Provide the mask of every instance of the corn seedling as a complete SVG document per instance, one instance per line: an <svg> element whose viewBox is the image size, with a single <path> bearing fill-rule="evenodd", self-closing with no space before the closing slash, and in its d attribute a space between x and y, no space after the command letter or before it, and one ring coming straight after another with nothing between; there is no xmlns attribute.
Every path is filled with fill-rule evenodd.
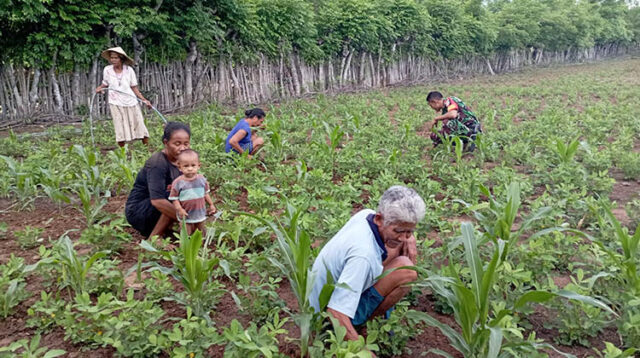
<svg viewBox="0 0 640 358"><path fill-rule="evenodd" d="M502 260L506 260L512 248L516 245L525 231L531 229L534 223L547 217L551 211L550 207L541 207L524 219L518 229L514 231L514 223L521 205L520 190L520 184L517 182L513 182L507 187L506 200L502 201L497 200L486 187L480 184L479 187L482 192L490 201L473 206L459 199L454 200L466 206L468 210L472 211L475 218L485 231L484 236L493 241L502 240L505 244L504 250L502 250ZM537 232L529 237L533 238L556 231L571 231L570 229L560 227L545 229ZM457 239L450 247L454 247L461 242Z"/></svg>
<svg viewBox="0 0 640 358"><path fill-rule="evenodd" d="M152 246L149 242L143 240L140 246L145 250L159 254L166 259L172 262L173 266L168 268L156 263L143 264L143 266L150 267L150 271L158 270L171 276L182 284L188 297L185 303L192 307L195 315L206 319L210 321L209 313L211 297L208 288L213 276L213 272L220 262L218 258L202 255L201 252L203 241L201 232L197 230L190 236L187 234L186 225L183 225L179 236L180 244L177 249L170 251L161 251Z"/></svg>
<svg viewBox="0 0 640 358"><path fill-rule="evenodd" d="M555 143L555 147L551 146L560 162L566 164L570 163L573 159L578 149L580 143L577 138L565 144L561 139L557 139Z"/></svg>
<svg viewBox="0 0 640 358"><path fill-rule="evenodd" d="M7 167L10 180L10 190L22 204L22 208L29 206L37 197L37 182L22 161L19 162L13 158L2 155L0 155L0 158L3 159Z"/></svg>
<svg viewBox="0 0 640 358"><path fill-rule="evenodd" d="M469 270L471 275L470 284L462 280L459 267L451 263L447 268L449 275L448 280L430 277L417 285L430 288L445 299L454 312L454 316L461 329L461 333L422 312L410 311L407 316L417 322L421 321L440 330L449 340L452 346L468 358L481 357L494 358L499 357L503 347L515 348L519 345L532 345L536 348L554 348L548 345L529 342L503 342L503 333L502 320L525 308L530 303L542 303L556 296L579 301L597 307L615 315L613 311L601 301L569 291L561 290L554 292L533 290L525 293L517 299L511 308L504 308L497 312L492 312L490 296L493 285L499 281L499 274L497 270L504 262L505 241L498 239L493 243L494 248L491 260L487 264L481 261L472 223L463 223L461 227L466 265L465 270ZM447 353L436 349L431 352L447 357L452 357Z"/></svg>
<svg viewBox="0 0 640 358"><path fill-rule="evenodd" d="M270 228L276 236L278 246L280 253L280 260L270 257L269 259L289 280L292 290L296 297L299 309L298 313L293 315L294 321L300 329L300 336L301 356L305 357L307 353L312 321L314 314L309 302L309 296L314 283L311 274L311 265L312 259L309 234L302 228L299 222L301 218L302 212L287 201L287 207L284 216L287 224L287 228L279 222L270 221L252 214L242 213L258 220Z"/></svg>
<svg viewBox="0 0 640 358"><path fill-rule="evenodd" d="M77 196L80 202L79 210L84 215L86 223L88 227L101 222L100 218L104 216L103 207L107 204L107 200L105 198L101 197L99 192L93 191L91 187L86 182L82 182L73 189Z"/></svg>
<svg viewBox="0 0 640 358"><path fill-rule="evenodd" d="M133 152L129 152L127 146L121 147L109 152L109 159L110 165L114 168L110 171L117 173L117 177L119 178L121 188L130 188L133 186L137 173L138 168L141 166ZM127 157L127 153L130 153L130 158Z"/></svg>
<svg viewBox="0 0 640 358"><path fill-rule="evenodd" d="M54 262L58 264L61 270L63 284L68 287L78 294L87 292L87 280L89 271L96 261L106 256L108 252L98 252L86 259L78 255L69 237L65 233L58 241L56 245L56 253L54 257Z"/></svg>

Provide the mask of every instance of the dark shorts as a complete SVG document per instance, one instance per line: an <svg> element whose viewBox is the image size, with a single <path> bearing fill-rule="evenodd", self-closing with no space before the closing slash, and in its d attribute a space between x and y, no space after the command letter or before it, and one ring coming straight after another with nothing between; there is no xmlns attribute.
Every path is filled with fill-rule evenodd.
<svg viewBox="0 0 640 358"><path fill-rule="evenodd" d="M161 213L152 205L150 200L149 199L143 200L134 204L128 202L125 209L125 216L130 225L144 236L147 237L151 234L161 215Z"/></svg>
<svg viewBox="0 0 640 358"><path fill-rule="evenodd" d="M384 297L372 286L361 294L360 300L355 314L351 321L351 322L354 327L364 325L371 316L379 305L384 301ZM392 310L390 309L388 313Z"/></svg>

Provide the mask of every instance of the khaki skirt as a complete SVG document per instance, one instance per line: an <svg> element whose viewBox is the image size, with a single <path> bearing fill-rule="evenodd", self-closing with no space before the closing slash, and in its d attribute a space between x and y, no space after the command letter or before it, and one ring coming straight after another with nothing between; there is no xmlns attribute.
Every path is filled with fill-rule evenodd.
<svg viewBox="0 0 640 358"><path fill-rule="evenodd" d="M144 123L144 119L139 105L131 106L121 106L110 104L109 106L114 125L116 140L118 142L126 142L147 137L149 137L148 131Z"/></svg>

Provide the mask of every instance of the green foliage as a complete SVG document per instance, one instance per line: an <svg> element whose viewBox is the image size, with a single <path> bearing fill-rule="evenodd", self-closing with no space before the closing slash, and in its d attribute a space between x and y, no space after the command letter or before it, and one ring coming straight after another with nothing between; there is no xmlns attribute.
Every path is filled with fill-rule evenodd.
<svg viewBox="0 0 640 358"><path fill-rule="evenodd" d="M605 342L605 348L602 352L596 351L599 357L606 358L622 358L631 357L639 350L636 348L630 348L624 351L618 348L613 344L609 342Z"/></svg>
<svg viewBox="0 0 640 358"><path fill-rule="evenodd" d="M29 292L25 290L26 284L25 279L26 273L32 269L24 265L24 259L15 256L11 253L11 257L7 263L3 265L0 265L0 316L5 318L11 314L14 307L30 296Z"/></svg>
<svg viewBox="0 0 640 358"><path fill-rule="evenodd" d="M101 0L73 1L63 3L24 1L0 10L0 46L6 50L0 55L0 62L50 69L53 65L65 71L80 68L87 68L98 52L112 44L118 44L129 52L144 50L146 61L162 63L185 58L195 49L214 62L230 60L234 63L257 63L261 55L288 63L290 54L299 54L306 62L313 63L336 57L346 58L356 53L371 53L385 62L406 53L433 58L455 59L474 54L484 56L497 52L529 49L557 51L572 48L584 49L597 45L626 45L638 40L638 11L619 1L586 2L518 0L485 2L461 0L450 1L432 0L424 2L415 0L374 1L348 0L296 1L292 0L200 1L186 4L174 1L137 3L124 2L115 7ZM14 139L4 152L11 154L22 149ZM82 113L83 108L81 104L75 111Z"/></svg>
<svg viewBox="0 0 640 358"><path fill-rule="evenodd" d="M27 322L27 326L36 328L39 333L43 333L52 329L56 324L56 317L61 318L65 308L66 302L60 299L59 293L48 293L44 291L40 291L41 299L32 305L27 311L27 313L30 318Z"/></svg>
<svg viewBox="0 0 640 358"><path fill-rule="evenodd" d="M53 358L61 356L65 354L66 350L56 349L50 350L46 347L40 347L40 342L41 336L36 334L31 340L21 339L12 343L6 347L0 347L0 357L40 358ZM10 354L5 352L10 352Z"/></svg>
<svg viewBox="0 0 640 358"><path fill-rule="evenodd" d="M60 274L59 280L61 288L68 287L77 294L85 292L100 292L109 291L118 292L122 287L123 281L122 274L117 268L114 262L109 260L101 260L109 253L105 251L97 252L88 257L80 256L68 236L63 235L57 242L50 260L53 268L57 270Z"/></svg>
<svg viewBox="0 0 640 358"><path fill-rule="evenodd" d="M120 218L109 222L108 224L95 224L82 231L79 242L82 243L91 245L94 251L102 251L119 252L124 244L129 242L132 240L131 235L123 230L128 225L124 219Z"/></svg>
<svg viewBox="0 0 640 358"><path fill-rule="evenodd" d="M209 326L205 320L199 317L194 316L191 309L187 307L187 314L185 318L174 324L171 331L165 331L160 335L149 335L149 342L154 345L159 344L163 345L166 351L174 357L194 357L202 358L207 356L207 350L210 346L223 343L222 336L219 335L216 328Z"/></svg>
<svg viewBox="0 0 640 358"><path fill-rule="evenodd" d="M27 225L22 230L18 230L13 233L19 245L23 249L31 249L36 247L40 245L44 240L41 236L45 229L34 227Z"/></svg>
<svg viewBox="0 0 640 358"><path fill-rule="evenodd" d="M419 334L415 327L409 327L406 321L405 317L407 310L407 305L400 303L395 308L388 319L380 316L367 322L367 341L375 343L378 347L377 354L386 357L394 357L402 355L409 339Z"/></svg>
<svg viewBox="0 0 640 358"><path fill-rule="evenodd" d="M231 293L240 310L249 313L254 320L259 323L286 307L286 303L282 300L276 291L282 279L270 277L264 280L257 282L252 282L250 276L246 275L240 274L237 287L242 293L239 295L232 291Z"/></svg>
<svg viewBox="0 0 640 358"><path fill-rule="evenodd" d="M280 259L268 258L288 278L293 292L297 300L299 312L294 315L294 320L300 329L301 355L306 356L313 316L313 310L310 305L309 298L313 285L311 273L311 244L309 235L300 225L303 212L292 205L287 200L287 207L283 217L287 226L284 226L278 222L269 221L254 215L244 214L259 220L270 228L276 236L277 243L280 255Z"/></svg>
<svg viewBox="0 0 640 358"><path fill-rule="evenodd" d="M334 329L332 330L327 330L328 337L321 341L317 339L314 343L313 347L310 347L310 357L317 358L321 357L360 358L368 358L372 356L371 352L379 350L375 342L378 336L378 331L374 331L369 333L366 340L360 335L357 341L345 340L347 331L345 327L341 325L335 318L325 313L324 317L330 319Z"/></svg>
<svg viewBox="0 0 640 358"><path fill-rule="evenodd" d="M203 249L202 233L198 230L190 236L187 234L186 227L183 225L180 235L180 244L178 248L172 251L161 251L155 248L147 241L143 241L140 246L146 250L160 255L171 262L173 266L168 268L154 262L149 264L152 270L158 270L171 276L182 284L187 295L186 302L193 310L195 315L209 320L209 309L213 306L216 296L212 290L215 290L212 280L213 272L220 262L218 258L209 256L205 244ZM182 301L179 297L175 297L179 300Z"/></svg>
<svg viewBox="0 0 640 358"><path fill-rule="evenodd" d="M612 310L603 303L591 297L581 295L571 291L562 290L554 292L532 290L528 291L515 300L511 308L502 307L494 313L491 309L491 288L500 278L498 269L504 262L506 242L499 238L493 239L493 253L490 261L485 264L480 258L478 243L475 237L472 224L464 222L461 226L466 268L470 275L470 284L462 280L460 269L452 264L447 267L448 277L431 276L423 280L422 284L445 298L454 312L455 317L461 328L459 332L424 313L412 311L408 315L409 319L436 327L448 338L452 346L467 357L498 357L504 345L512 348L522 346L528 349L544 346L527 341L503 341L508 331L503 325L505 319L526 308L527 304L545 302L555 297L562 297L592 305L613 314ZM436 350L431 350L435 353L441 353Z"/></svg>
<svg viewBox="0 0 640 358"><path fill-rule="evenodd" d="M133 290L129 290L127 293L126 301L115 301L116 307L118 308L117 315L110 316L100 323L102 327L102 333L96 339L97 343L107 344L115 348L119 355L127 357L131 356L142 357L147 357L156 354L160 351L160 347L149 339L149 335L158 334L160 328L154 324L165 314L161 307L155 305L150 301L135 299Z"/></svg>
<svg viewBox="0 0 640 358"><path fill-rule="evenodd" d="M224 355L225 358L240 358L247 357L251 358L264 356L268 358L275 357L285 357L278 353L278 343L277 336L281 334L286 334L289 332L282 327L289 320L286 318L282 320L275 313L270 320L259 328L252 321L246 329L235 319L231 323L229 327L224 328L223 333L224 341L227 342Z"/></svg>

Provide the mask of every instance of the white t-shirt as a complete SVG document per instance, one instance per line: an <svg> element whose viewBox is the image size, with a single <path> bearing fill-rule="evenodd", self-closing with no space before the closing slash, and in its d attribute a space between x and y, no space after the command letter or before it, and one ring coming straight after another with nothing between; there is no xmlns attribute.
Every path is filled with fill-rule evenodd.
<svg viewBox="0 0 640 358"><path fill-rule="evenodd" d="M129 66L123 64L122 72L118 74L113 70L113 65L106 66L103 71L103 79L102 84L121 92L127 93L129 95L125 95L114 91L108 91L109 104L127 107L135 106L138 102L134 93L131 87L138 85L137 78L134 70Z"/></svg>
<svg viewBox="0 0 640 358"><path fill-rule="evenodd" d="M376 240L367 220L367 215L376 214L374 210L364 209L353 216L341 229L321 250L312 267L313 288L309 298L310 304L317 313L319 309L319 296L323 287L327 281L326 272L330 271L335 283L345 283L351 289L336 287L332 294L327 307L353 318L356 313L361 294L367 289L375 284L376 278L382 274L383 268L381 255L383 253Z"/></svg>

